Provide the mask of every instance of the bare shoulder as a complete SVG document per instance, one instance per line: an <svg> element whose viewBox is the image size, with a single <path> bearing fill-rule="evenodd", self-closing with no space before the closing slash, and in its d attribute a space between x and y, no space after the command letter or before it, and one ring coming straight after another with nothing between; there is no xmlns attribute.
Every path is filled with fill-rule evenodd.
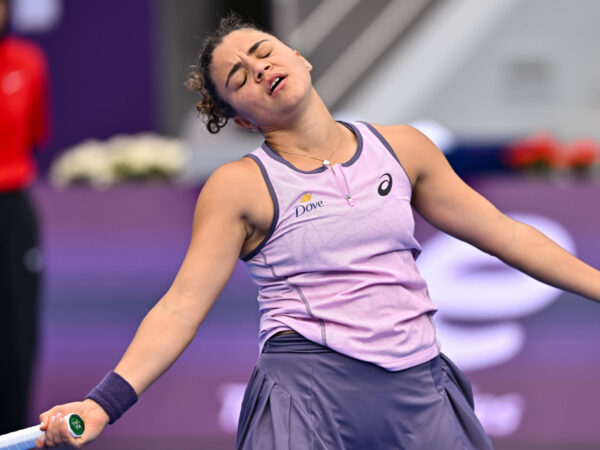
<svg viewBox="0 0 600 450"><path fill-rule="evenodd" d="M272 200L267 186L258 164L250 158L244 157L238 160L222 165L213 172L206 182L199 196L196 207L195 218L213 222L212 218L220 218L220 222L236 223L244 228L247 240L252 240L255 235L259 236L262 230L267 230L270 226L274 210Z"/></svg>
<svg viewBox="0 0 600 450"><path fill-rule="evenodd" d="M260 191L262 180L262 176L259 168L256 163L249 158L244 157L238 160L224 164L216 169L210 176L203 187L199 199L208 202L219 202L221 207L226 208L229 206L236 207L250 204L250 200Z"/></svg>
<svg viewBox="0 0 600 450"><path fill-rule="evenodd" d="M372 124L372 126L380 132L384 137L394 139L413 139L421 137L425 136L418 130L410 125L404 124L383 125L377 124Z"/></svg>
<svg viewBox="0 0 600 450"><path fill-rule="evenodd" d="M242 191L250 187L254 184L259 182L261 178L261 174L258 165L249 158L244 157L237 160L223 164L216 169L209 177L205 186L213 188L213 185L219 187L228 187L228 190L237 190Z"/></svg>
<svg viewBox="0 0 600 450"><path fill-rule="evenodd" d="M404 124L385 125L373 124L371 125L378 131L389 141L391 145L405 146L406 145L414 145L435 146L431 140L424 134L416 128L410 125Z"/></svg>
<svg viewBox="0 0 600 450"><path fill-rule="evenodd" d="M444 159L441 152L429 138L417 129L409 125L404 124L388 125L382 125L372 124L375 129L386 139L394 151L399 160L405 169L414 187L419 178L425 173L430 165L441 158Z"/></svg>

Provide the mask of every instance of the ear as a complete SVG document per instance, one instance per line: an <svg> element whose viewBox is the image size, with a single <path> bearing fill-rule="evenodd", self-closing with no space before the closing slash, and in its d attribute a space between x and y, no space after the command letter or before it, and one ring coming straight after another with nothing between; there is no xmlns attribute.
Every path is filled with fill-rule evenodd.
<svg viewBox="0 0 600 450"><path fill-rule="evenodd" d="M239 115L236 115L231 119L239 126L247 130L254 132L259 132L260 130L257 126L248 120Z"/></svg>
<svg viewBox="0 0 600 450"><path fill-rule="evenodd" d="M296 51L295 50L295 54L300 58L305 66L308 70L309 72L312 71L313 65L300 54L300 52Z"/></svg>

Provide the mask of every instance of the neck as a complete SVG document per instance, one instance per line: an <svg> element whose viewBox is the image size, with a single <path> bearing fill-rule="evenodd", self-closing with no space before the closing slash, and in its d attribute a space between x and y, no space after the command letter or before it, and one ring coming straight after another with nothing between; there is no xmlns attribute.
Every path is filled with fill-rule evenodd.
<svg viewBox="0 0 600 450"><path fill-rule="evenodd" d="M326 157L335 146L339 145L343 135L339 125L334 119L323 102L314 89L309 103L286 127L270 130L263 130L263 135L270 146L276 150L300 152L318 157Z"/></svg>

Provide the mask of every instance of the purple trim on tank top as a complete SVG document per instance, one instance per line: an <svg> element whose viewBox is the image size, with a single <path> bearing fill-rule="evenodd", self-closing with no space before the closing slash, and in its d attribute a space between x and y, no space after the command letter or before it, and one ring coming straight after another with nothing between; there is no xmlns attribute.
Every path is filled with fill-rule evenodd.
<svg viewBox="0 0 600 450"><path fill-rule="evenodd" d="M246 262L258 254L273 234L277 225L279 216L279 203L274 189L264 166L260 159L254 155L250 154L244 155L250 158L256 162L259 167L268 188L273 203L274 211L272 221L268 231L264 238L257 247L248 254L240 258L241 260Z"/></svg>
<svg viewBox="0 0 600 450"><path fill-rule="evenodd" d="M362 153L363 145L363 139L362 135L358 129L352 123L348 123L341 121L337 121L349 129L355 134L357 141L357 148L352 158L348 161L340 164L345 167L350 166L356 162Z"/></svg>
<svg viewBox="0 0 600 450"><path fill-rule="evenodd" d="M405 173L411 188L411 194L412 192L412 185L411 180L406 170L400 161L398 157L389 143L381 134L381 133L374 128L370 123L360 121L360 123L368 127L371 132L376 136L388 151L398 163Z"/></svg>
<svg viewBox="0 0 600 450"><path fill-rule="evenodd" d="M320 173L326 170L326 166L322 166L309 171L299 169L282 157L265 141L261 147L270 157L279 162L300 173L309 174ZM362 136L357 128L353 124L340 121L337 122L345 126L355 134L357 141L357 148L354 154L350 160L341 164L342 166L347 167L353 164L359 157L362 152L363 142Z"/></svg>

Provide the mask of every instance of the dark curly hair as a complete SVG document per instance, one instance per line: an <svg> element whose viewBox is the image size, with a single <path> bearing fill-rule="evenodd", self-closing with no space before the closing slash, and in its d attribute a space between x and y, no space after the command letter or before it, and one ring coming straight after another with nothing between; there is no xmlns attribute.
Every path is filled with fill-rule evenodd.
<svg viewBox="0 0 600 450"><path fill-rule="evenodd" d="M196 64L191 66L189 75L185 85L191 91L198 92L202 98L196 106L209 132L216 135L228 122L235 113L234 109L218 95L213 81L210 76L210 68L214 50L223 41L224 37L234 31L242 29L251 29L263 31L255 24L245 20L234 12L230 12L221 19L216 30L204 38Z"/></svg>

